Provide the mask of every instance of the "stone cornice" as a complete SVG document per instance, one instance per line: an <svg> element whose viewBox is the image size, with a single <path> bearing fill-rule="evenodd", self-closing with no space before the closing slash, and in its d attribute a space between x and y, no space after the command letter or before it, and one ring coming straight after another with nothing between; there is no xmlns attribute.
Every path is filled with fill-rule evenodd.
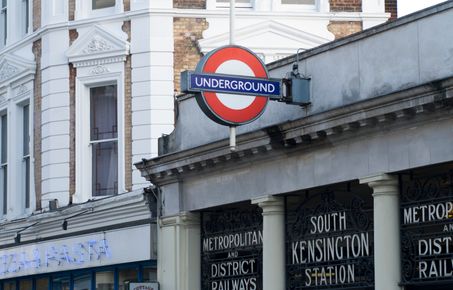
<svg viewBox="0 0 453 290"><path fill-rule="evenodd" d="M69 235L81 232L87 232L102 228L114 227L120 224L133 224L140 221L149 220L151 223L151 214L148 207L147 202L142 192L134 192L75 205L49 212L38 213L23 219L3 222L0 229L0 247L11 244L14 240L15 235L20 232L22 242L33 241L47 239L57 236ZM66 231L61 226L66 219L68 224Z"/></svg>
<svg viewBox="0 0 453 290"><path fill-rule="evenodd" d="M293 121L266 128L241 135L237 137L238 151L230 152L227 139L194 148L161 156L156 158L140 162L136 164L143 176L156 185L162 185L174 182L184 177L205 172L211 172L242 161L252 161L291 150L314 148L329 138L350 138L374 130L382 125L396 125L415 120L424 116L434 116L433 112L453 107L453 78L430 83L383 96L378 97L316 114Z"/></svg>

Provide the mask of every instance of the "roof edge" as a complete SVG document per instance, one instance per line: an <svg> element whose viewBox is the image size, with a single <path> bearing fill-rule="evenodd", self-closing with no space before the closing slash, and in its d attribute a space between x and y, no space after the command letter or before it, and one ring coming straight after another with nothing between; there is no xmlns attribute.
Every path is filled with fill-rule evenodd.
<svg viewBox="0 0 453 290"><path fill-rule="evenodd" d="M267 64L267 68L270 70L276 69L293 63L298 59L299 61L324 52L361 40L406 24L446 11L453 8L453 1L450 0L424 9L405 16L367 29L351 35L319 46L287 57L271 63Z"/></svg>

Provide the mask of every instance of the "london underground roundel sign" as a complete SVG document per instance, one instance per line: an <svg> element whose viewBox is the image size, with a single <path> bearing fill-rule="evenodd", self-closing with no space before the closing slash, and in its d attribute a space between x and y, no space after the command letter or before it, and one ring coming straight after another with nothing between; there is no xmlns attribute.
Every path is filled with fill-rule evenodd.
<svg viewBox="0 0 453 290"><path fill-rule="evenodd" d="M256 55L246 48L239 46L232 45L216 49L207 54L198 64L195 72L189 72L187 76L183 77L185 80L188 91L194 91L198 90L202 93L196 94L196 99L199 105L205 114L214 121L223 125L235 126L245 124L253 121L259 117L264 111L269 100L269 96L280 95L280 81L273 81L268 79L268 72L265 65Z"/></svg>

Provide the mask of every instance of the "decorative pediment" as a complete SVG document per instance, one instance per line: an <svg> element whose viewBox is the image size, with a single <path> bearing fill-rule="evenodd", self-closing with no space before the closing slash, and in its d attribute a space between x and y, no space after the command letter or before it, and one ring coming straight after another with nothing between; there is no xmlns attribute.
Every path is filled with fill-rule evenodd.
<svg viewBox="0 0 453 290"><path fill-rule="evenodd" d="M12 54L7 54L0 59L0 87L3 87L14 81L15 81L28 75L34 74L36 66L34 61L28 61L21 58Z"/></svg>
<svg viewBox="0 0 453 290"><path fill-rule="evenodd" d="M257 53L268 54L295 54L299 48L308 49L315 47L330 41L330 40L289 26L275 21L267 21L235 30L235 43L246 47ZM223 33L215 36L199 40L198 44L202 53L206 53L218 47L229 43L229 33Z"/></svg>
<svg viewBox="0 0 453 290"><path fill-rule="evenodd" d="M129 52L130 43L122 39L98 25L96 25L85 33L74 42L68 50L66 54L69 59L69 62L73 63L75 67L84 66L95 66L107 63L118 62L124 61Z"/></svg>

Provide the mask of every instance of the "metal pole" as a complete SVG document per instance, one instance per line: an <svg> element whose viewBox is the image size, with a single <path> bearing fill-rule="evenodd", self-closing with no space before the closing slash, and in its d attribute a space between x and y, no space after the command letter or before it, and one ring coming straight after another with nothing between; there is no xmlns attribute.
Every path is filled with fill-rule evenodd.
<svg viewBox="0 0 453 290"><path fill-rule="evenodd" d="M230 128L230 150L232 151L236 151L237 147L236 149L236 127L232 126L228 127Z"/></svg>
<svg viewBox="0 0 453 290"><path fill-rule="evenodd" d="M229 35L230 39L229 38L230 45L234 45L234 37L235 17L235 0L230 0L230 7L229 11L230 13L229 17L230 27ZM232 126L230 126L230 132L229 130L230 136L230 150L232 151L236 151L236 127Z"/></svg>
<svg viewBox="0 0 453 290"><path fill-rule="evenodd" d="M234 43L234 37L235 19L235 0L230 0L230 20L229 18L230 26L230 45L233 45Z"/></svg>

